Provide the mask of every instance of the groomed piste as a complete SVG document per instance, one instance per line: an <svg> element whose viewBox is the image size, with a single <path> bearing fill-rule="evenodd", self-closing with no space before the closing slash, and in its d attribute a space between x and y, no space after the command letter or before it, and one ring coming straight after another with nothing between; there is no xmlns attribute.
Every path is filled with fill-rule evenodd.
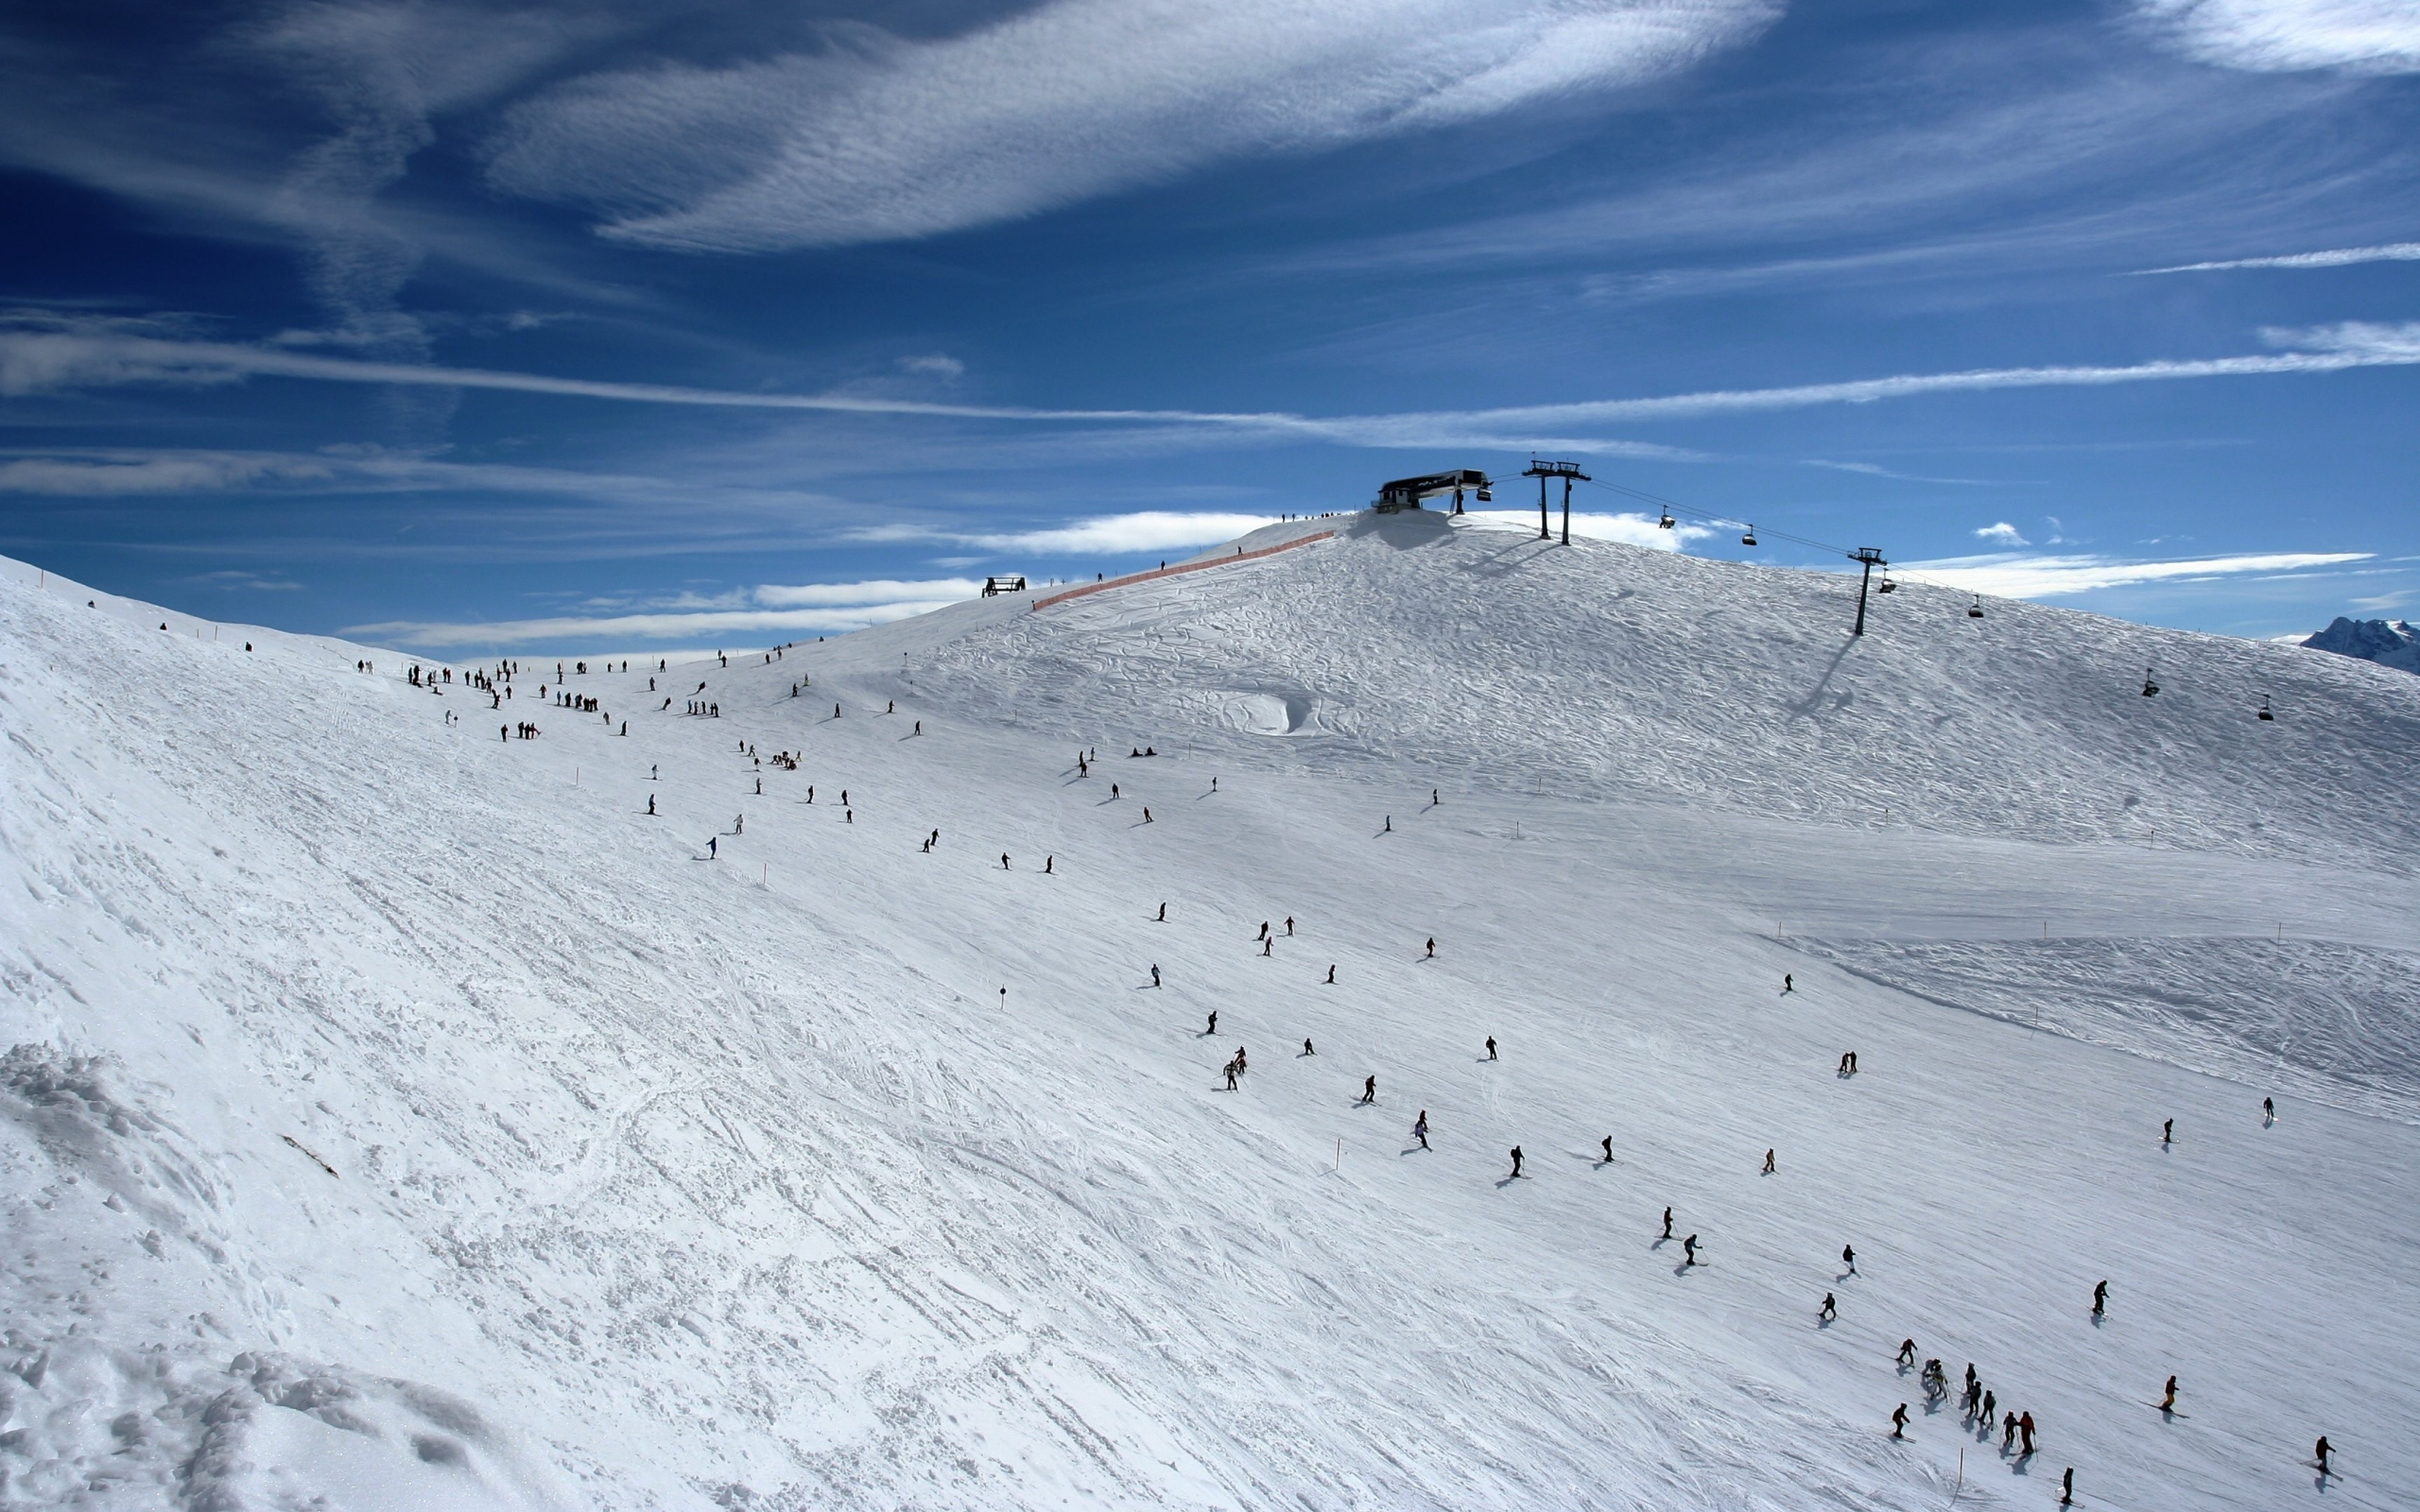
<svg viewBox="0 0 2420 1512"><path fill-rule="evenodd" d="M1244 560L1100 591L1042 611L1013 593L838 639L683 663L457 662L183 617L9 563L0 572L0 1503L122 1507L710 1507L2049 1508L2071 1467L2080 1506L2400 1508L2420 1486L2420 1166L2418 681L2342 656L2169 631L1907 585L1851 640L1854 579L1530 535L1413 511L1299 522L1202 554ZM2034 1452L2002 1445L2008 1412L2032 1418ZM1996 1419L1961 1404L1970 1362Z"/></svg>

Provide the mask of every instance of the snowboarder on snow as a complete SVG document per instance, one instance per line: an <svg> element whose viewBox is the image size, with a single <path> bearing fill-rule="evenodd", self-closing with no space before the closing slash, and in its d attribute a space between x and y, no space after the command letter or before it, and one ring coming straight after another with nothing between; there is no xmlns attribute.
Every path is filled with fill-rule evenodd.
<svg viewBox="0 0 2420 1512"><path fill-rule="evenodd" d="M2163 1128L2163 1146L2172 1143L2173 1118L2164 1121Z"/></svg>
<svg viewBox="0 0 2420 1512"><path fill-rule="evenodd" d="M1908 1405L1903 1402L1896 1407L1892 1417L1893 1427L1892 1435L1894 1439L1904 1437L1904 1432L1909 1420Z"/></svg>
<svg viewBox="0 0 2420 1512"><path fill-rule="evenodd" d="M2103 1315L2110 1283L2105 1279L2097 1283L2094 1289L2091 1314L2096 1318Z"/></svg>

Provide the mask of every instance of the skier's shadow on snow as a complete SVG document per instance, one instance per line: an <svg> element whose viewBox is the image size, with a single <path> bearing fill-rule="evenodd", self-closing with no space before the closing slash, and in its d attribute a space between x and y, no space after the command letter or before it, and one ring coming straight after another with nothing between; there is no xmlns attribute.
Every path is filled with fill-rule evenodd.
<svg viewBox="0 0 2420 1512"><path fill-rule="evenodd" d="M1495 1183L1495 1187L1500 1190L1523 1178L1515 1176L1508 1176Z"/></svg>
<svg viewBox="0 0 2420 1512"><path fill-rule="evenodd" d="M1417 1144L1406 1147L1399 1152L1399 1156L1409 1156L1423 1153L1434 1153L1426 1147Z"/></svg>

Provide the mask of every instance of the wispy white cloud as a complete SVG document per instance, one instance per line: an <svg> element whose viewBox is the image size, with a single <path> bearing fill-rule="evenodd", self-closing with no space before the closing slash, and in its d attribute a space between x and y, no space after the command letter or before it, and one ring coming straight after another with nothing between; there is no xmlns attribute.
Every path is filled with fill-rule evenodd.
<svg viewBox="0 0 2420 1512"><path fill-rule="evenodd" d="M283 576L244 570L229 569L199 575L188 579L199 586L227 591L297 592L302 589L304 585Z"/></svg>
<svg viewBox="0 0 2420 1512"><path fill-rule="evenodd" d="M1204 546L1221 542L1275 522L1275 516L1219 512L1138 511L1090 518L1061 526L1008 533L959 535L953 539L996 551L1072 555L1124 555Z"/></svg>
<svg viewBox="0 0 2420 1512"><path fill-rule="evenodd" d="M503 621L465 622L398 620L348 627L343 633L431 649L581 644L607 641L645 644L713 644L743 637L771 639L793 634L843 632L924 613L977 595L981 585L967 578L921 581L876 580L804 585L765 585L704 599L676 599L631 611L561 614Z"/></svg>
<svg viewBox="0 0 2420 1512"><path fill-rule="evenodd" d="M2193 59L2224 67L2256 72L2293 72L2321 69L2384 74L2420 71L2420 9L2407 0L2135 0L2136 18Z"/></svg>
<svg viewBox="0 0 2420 1512"><path fill-rule="evenodd" d="M2005 521L1986 526L1978 528L1972 533L1979 539L1997 544L2013 546L2022 546L2030 544L2015 526Z"/></svg>
<svg viewBox="0 0 2420 1512"><path fill-rule="evenodd" d="M2130 277L2221 270L2267 268L2281 269L2325 268L2380 262L2420 260L2420 241L2314 251L2302 253L2204 262L2138 270Z"/></svg>
<svg viewBox="0 0 2420 1512"><path fill-rule="evenodd" d="M926 580L868 580L853 582L797 585L760 585L751 592L760 605L778 608L859 607L905 602L948 601L976 596L982 586L966 577Z"/></svg>
<svg viewBox="0 0 2420 1512"><path fill-rule="evenodd" d="M1179 0L1052 0L953 36L911 43L864 25L827 30L823 48L715 68L676 64L586 78L516 108L490 163L493 181L510 192L594 208L614 238L684 250L749 251L916 237L1015 217L1221 161L1319 149L1495 114L1531 100L1634 84L1754 37L1779 13L1778 0L1631 0L1624 4L1466 0L1233 0L1206 7Z"/></svg>
<svg viewBox="0 0 2420 1512"><path fill-rule="evenodd" d="M2286 553L2228 556L2178 560L2127 560L2098 555L1995 555L1897 563L1901 574L1962 590L2002 597L2027 599L2056 597L2148 583L2187 581L2253 575L2287 574L2370 559L2368 553Z"/></svg>
<svg viewBox="0 0 2420 1512"><path fill-rule="evenodd" d="M1910 473L1886 468L1877 464L1856 461L1840 461L1813 458L1803 458L1802 465L1894 480L1933 484L1984 487L2003 486L2014 480L1979 479Z"/></svg>
<svg viewBox="0 0 2420 1512"><path fill-rule="evenodd" d="M2274 352L2128 364L1981 369L1799 385L1470 410L1319 417L1285 412L1059 408L959 404L844 393L785 394L555 377L490 369L381 362L241 344L168 340L112 330L86 329L46 313L0 331L0 395L20 396L60 389L133 383L221 383L252 376L511 391L634 403L1028 422L1113 422L1202 427L1361 446L1438 445L1449 435L1463 444L1514 445L1580 426L1868 403L1929 394L2341 371L2358 368L2420 364L2420 322L2350 322L2263 332ZM1620 451L1629 443L1578 440L1573 450Z"/></svg>

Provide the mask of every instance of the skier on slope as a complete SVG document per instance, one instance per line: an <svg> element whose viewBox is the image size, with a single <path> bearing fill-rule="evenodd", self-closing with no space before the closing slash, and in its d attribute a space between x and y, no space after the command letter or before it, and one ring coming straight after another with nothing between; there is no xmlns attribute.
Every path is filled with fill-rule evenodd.
<svg viewBox="0 0 2420 1512"><path fill-rule="evenodd" d="M1374 1074L1365 1077L1365 1086L1363 1094L1359 1101L1363 1104L1374 1104L1374 1097L1375 1078Z"/></svg>
<svg viewBox="0 0 2420 1512"><path fill-rule="evenodd" d="M1819 1309L1819 1319L1829 1322L1837 1318L1837 1308L1834 1294L1827 1291Z"/></svg>
<svg viewBox="0 0 2420 1512"><path fill-rule="evenodd" d="M1685 1263L1687 1267L1696 1265L1696 1250L1699 1237L1694 1233L1684 1239Z"/></svg>
<svg viewBox="0 0 2420 1512"><path fill-rule="evenodd" d="M1295 931L1295 921L1292 916L1288 916L1284 921L1285 930L1288 936L1291 937Z"/></svg>
<svg viewBox="0 0 2420 1512"><path fill-rule="evenodd" d="M2315 1446L2315 1454L2317 1467L2323 1477L2330 1473L2329 1462L2332 1452L2332 1448L2326 1436L2323 1435L2318 1439Z"/></svg>
<svg viewBox="0 0 2420 1512"><path fill-rule="evenodd" d="M1218 1013L1215 1009L1207 1014L1207 1022L1204 1033L1205 1037L1215 1036L1217 1032Z"/></svg>
<svg viewBox="0 0 2420 1512"><path fill-rule="evenodd" d="M2159 1408L2166 1414L2172 1414L2175 1409L2175 1403L2178 1388L2178 1378L2172 1374L2167 1379L2164 1397Z"/></svg>
<svg viewBox="0 0 2420 1512"><path fill-rule="evenodd" d="M1486 1059L1493 1061L1498 1059L1496 1040L1491 1036L1485 1039Z"/></svg>
<svg viewBox="0 0 2420 1512"><path fill-rule="evenodd" d="M1425 1150L1429 1148L1427 1138L1428 1128L1428 1120L1426 1110L1422 1109L1416 1119L1411 1131L1420 1147Z"/></svg>
<svg viewBox="0 0 2420 1512"><path fill-rule="evenodd" d="M1334 985L1336 981L1336 974L1337 967L1332 963L1327 971L1325 985Z"/></svg>
<svg viewBox="0 0 2420 1512"><path fill-rule="evenodd" d="M1662 1239L1668 1240L1672 1238L1673 1219L1673 1210L1668 1205L1663 1211L1663 1227Z"/></svg>
<svg viewBox="0 0 2420 1512"><path fill-rule="evenodd" d="M2091 1315L2097 1318L2104 1314L2109 1287L2109 1282L2105 1280L2098 1281L2094 1289Z"/></svg>
<svg viewBox="0 0 2420 1512"><path fill-rule="evenodd" d="M1159 968L1154 963L1150 968L1152 985L1155 988L1161 986L1161 975Z"/></svg>
<svg viewBox="0 0 2420 1512"><path fill-rule="evenodd" d="M1425 958L1433 958L1436 949L1436 943L1433 936L1427 938L1426 942Z"/></svg>
<svg viewBox="0 0 2420 1512"><path fill-rule="evenodd" d="M1856 1258L1854 1249L1852 1246L1844 1246L1841 1256L1844 1266L1850 1274L1856 1274Z"/></svg>
<svg viewBox="0 0 2420 1512"><path fill-rule="evenodd" d="M647 815L651 816L656 815L655 796L650 794L648 799Z"/></svg>
<svg viewBox="0 0 2420 1512"><path fill-rule="evenodd" d="M1903 1368L1914 1363L1915 1354L1915 1344L1911 1337L1904 1340L1897 1352L1896 1359L1898 1366Z"/></svg>
<svg viewBox="0 0 2420 1512"><path fill-rule="evenodd" d="M1610 1135L1604 1137L1602 1141L1603 1163L1611 1163L1613 1160L1612 1140Z"/></svg>
<svg viewBox="0 0 2420 1512"><path fill-rule="evenodd" d="M2018 1420L2018 1430L2021 1442L2021 1455L2031 1457L2035 1452L2035 1422L2030 1410L2020 1414Z"/></svg>
<svg viewBox="0 0 2420 1512"><path fill-rule="evenodd" d="M1511 1178L1517 1178L1522 1175L1523 1154L1521 1146L1515 1145L1510 1151L1512 1165Z"/></svg>
<svg viewBox="0 0 2420 1512"><path fill-rule="evenodd" d="M716 858L717 852L717 843L716 837L710 836L709 844L710 859Z"/></svg>
<svg viewBox="0 0 2420 1512"><path fill-rule="evenodd" d="M1314 1057L1316 1053L1311 1040L1307 1038L1304 1040L1303 1057Z"/></svg>
<svg viewBox="0 0 2420 1512"><path fill-rule="evenodd" d="M1775 1149L1768 1148L1762 1169L1762 1174L1767 1175L1775 1174Z"/></svg>
<svg viewBox="0 0 2420 1512"><path fill-rule="evenodd" d="M1164 901L1159 906L1159 910L1156 921L1166 921L1167 904Z"/></svg>
<svg viewBox="0 0 2420 1512"><path fill-rule="evenodd" d="M1892 1436L1895 1439L1904 1437L1909 1418L1908 1405L1904 1402L1897 1406L1892 1416L1893 1426Z"/></svg>
<svg viewBox="0 0 2420 1512"><path fill-rule="evenodd" d="M2074 1481L2074 1469L2068 1466L2064 1472L2061 1494L2058 1504L2062 1506L2071 1505L2073 1502Z"/></svg>

